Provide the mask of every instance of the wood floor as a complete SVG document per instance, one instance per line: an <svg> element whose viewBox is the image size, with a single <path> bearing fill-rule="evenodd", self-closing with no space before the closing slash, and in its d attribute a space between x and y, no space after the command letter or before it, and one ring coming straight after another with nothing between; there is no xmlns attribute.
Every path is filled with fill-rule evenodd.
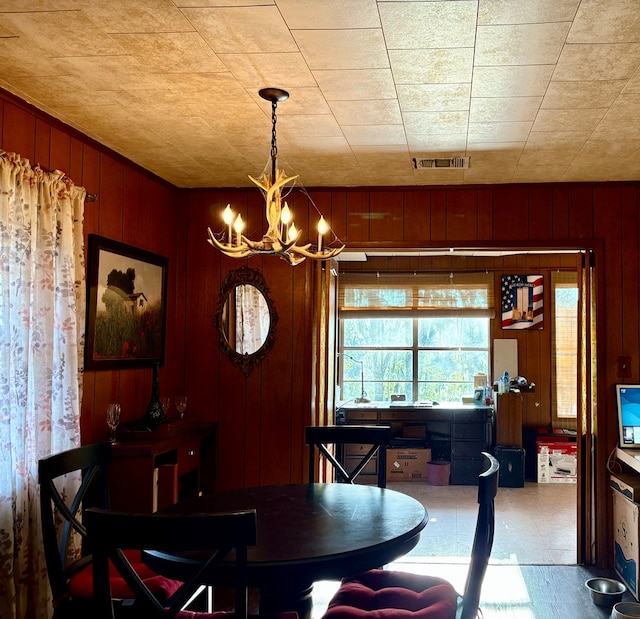
<svg viewBox="0 0 640 619"><path fill-rule="evenodd" d="M598 619L610 616L610 610L595 606L585 585L586 579L597 575L615 578L614 574L576 565L576 485L543 485L527 482L524 488L499 488L496 504L496 531L491 561L484 581L481 602L484 619ZM429 514L429 523L423 532L419 544L407 555L386 567L417 573L437 574L450 580L460 592L464 588L477 510L477 488L466 486L429 486L425 484L407 482L391 484L390 488L413 496L424 504ZM314 585L314 619L321 617L332 594L339 584L335 582L321 582ZM635 601L628 592L623 600Z"/></svg>

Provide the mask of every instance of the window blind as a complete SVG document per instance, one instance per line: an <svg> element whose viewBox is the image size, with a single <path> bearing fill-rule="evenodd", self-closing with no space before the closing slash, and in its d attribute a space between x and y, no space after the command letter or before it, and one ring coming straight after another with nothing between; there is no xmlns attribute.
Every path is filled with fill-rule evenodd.
<svg viewBox="0 0 640 619"><path fill-rule="evenodd" d="M341 311L416 311L464 314L493 317L495 313L493 274L484 272L470 273L363 273L348 272L340 274L338 290L338 306Z"/></svg>

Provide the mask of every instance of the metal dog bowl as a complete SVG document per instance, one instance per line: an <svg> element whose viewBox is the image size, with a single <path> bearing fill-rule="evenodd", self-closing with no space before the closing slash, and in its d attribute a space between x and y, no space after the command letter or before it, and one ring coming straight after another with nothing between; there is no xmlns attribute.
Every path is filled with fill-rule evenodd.
<svg viewBox="0 0 640 619"><path fill-rule="evenodd" d="M586 581L585 586L590 590L592 600L597 606L611 607L616 603L621 601L623 595L626 590L626 586L622 582L612 579L600 577L596 577Z"/></svg>
<svg viewBox="0 0 640 619"><path fill-rule="evenodd" d="M614 605L612 610L611 617L613 619L627 619L640 618L640 604L632 602L619 602Z"/></svg>

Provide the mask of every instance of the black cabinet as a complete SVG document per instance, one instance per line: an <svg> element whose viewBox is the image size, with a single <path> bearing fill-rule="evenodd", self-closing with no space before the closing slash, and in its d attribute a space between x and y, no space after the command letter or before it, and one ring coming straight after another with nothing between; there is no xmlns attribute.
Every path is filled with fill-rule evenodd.
<svg viewBox="0 0 640 619"><path fill-rule="evenodd" d="M432 450L432 459L448 460L451 464L450 483L458 485L477 485L478 475L482 472L483 460L481 452L494 450L494 412L492 407L471 405L442 404L429 407L415 406L396 406L368 404L339 408L340 415L346 424L367 424L390 425L396 442L399 446L406 441L406 435L416 435L415 426L423 426L425 439L424 445ZM377 463L373 463L370 470L361 475L363 482L376 483L375 476ZM410 427L414 432L405 431Z"/></svg>

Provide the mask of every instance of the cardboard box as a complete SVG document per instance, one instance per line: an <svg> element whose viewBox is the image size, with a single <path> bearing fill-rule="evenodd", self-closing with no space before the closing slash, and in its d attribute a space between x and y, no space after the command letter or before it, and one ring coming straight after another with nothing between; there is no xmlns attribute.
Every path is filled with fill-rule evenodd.
<svg viewBox="0 0 640 619"><path fill-rule="evenodd" d="M537 448L538 461L537 474L537 479L538 483L577 483L577 445L574 443L567 443L549 442L537 441Z"/></svg>
<svg viewBox="0 0 640 619"><path fill-rule="evenodd" d="M618 492L613 492L614 545L614 556L615 570L617 574L627 586L630 593L638 600L638 548L639 526L639 511L640 505L629 500Z"/></svg>
<svg viewBox="0 0 640 619"><path fill-rule="evenodd" d="M400 481L421 481L426 483L427 475L427 464L431 459L431 449L405 449L387 448L387 482Z"/></svg>
<svg viewBox="0 0 640 619"><path fill-rule="evenodd" d="M640 476L632 473L618 473L614 474L611 474L610 483L610 487L623 495L630 500L636 502L640 502Z"/></svg>

